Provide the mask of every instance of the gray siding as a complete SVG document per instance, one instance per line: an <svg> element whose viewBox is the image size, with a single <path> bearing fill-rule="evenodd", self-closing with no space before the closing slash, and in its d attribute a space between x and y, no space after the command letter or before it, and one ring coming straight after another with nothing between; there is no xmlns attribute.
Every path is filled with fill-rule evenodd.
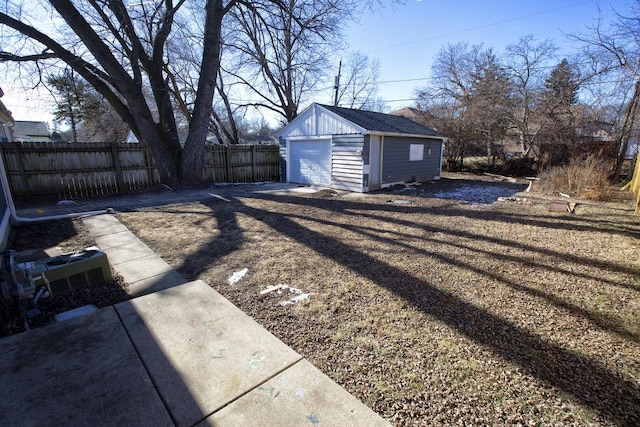
<svg viewBox="0 0 640 427"><path fill-rule="evenodd" d="M383 144L382 175L382 183L387 184L411 181L428 181L440 176L440 164L442 144L440 139L416 138L385 137ZM411 144L420 144L424 145L423 160L419 161L410 161L410 148Z"/></svg>
<svg viewBox="0 0 640 427"><path fill-rule="evenodd" d="M332 138L332 182L331 187L333 188L359 192L363 192L363 159L364 135L334 135Z"/></svg>

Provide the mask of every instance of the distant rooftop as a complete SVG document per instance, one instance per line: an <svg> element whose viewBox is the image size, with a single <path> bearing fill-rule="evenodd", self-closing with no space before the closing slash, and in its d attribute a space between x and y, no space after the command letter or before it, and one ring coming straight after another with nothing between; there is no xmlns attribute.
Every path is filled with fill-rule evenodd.
<svg viewBox="0 0 640 427"><path fill-rule="evenodd" d="M48 141L50 138L50 131L46 122L38 121L15 121L13 128L14 139L17 141Z"/></svg>

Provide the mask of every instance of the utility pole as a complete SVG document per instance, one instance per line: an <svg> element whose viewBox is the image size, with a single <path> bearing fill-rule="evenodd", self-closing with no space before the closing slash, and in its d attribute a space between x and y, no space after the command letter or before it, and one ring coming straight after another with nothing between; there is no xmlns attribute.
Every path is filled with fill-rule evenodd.
<svg viewBox="0 0 640 427"><path fill-rule="evenodd" d="M339 68L337 76L335 78L334 90L335 90L334 102L334 106L338 106L338 97L340 82L341 70L342 60L340 60L339 64Z"/></svg>

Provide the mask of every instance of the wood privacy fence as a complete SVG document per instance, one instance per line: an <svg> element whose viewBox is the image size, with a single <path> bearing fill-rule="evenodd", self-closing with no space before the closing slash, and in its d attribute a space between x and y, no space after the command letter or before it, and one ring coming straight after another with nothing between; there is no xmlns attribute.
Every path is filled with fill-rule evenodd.
<svg viewBox="0 0 640 427"><path fill-rule="evenodd" d="M17 201L30 201L40 199L73 199L126 193L154 187L160 184L159 174L153 162L149 148L141 144L111 143L73 143L25 142L21 143L1 143L0 148L13 198ZM254 146L241 145L237 146L206 146L203 175L208 182L249 182L279 180L280 176L278 145L260 145Z"/></svg>
<svg viewBox="0 0 640 427"><path fill-rule="evenodd" d="M636 204L635 214L640 216L640 155L636 155L636 159L633 177L630 183L630 189L634 195L634 197Z"/></svg>

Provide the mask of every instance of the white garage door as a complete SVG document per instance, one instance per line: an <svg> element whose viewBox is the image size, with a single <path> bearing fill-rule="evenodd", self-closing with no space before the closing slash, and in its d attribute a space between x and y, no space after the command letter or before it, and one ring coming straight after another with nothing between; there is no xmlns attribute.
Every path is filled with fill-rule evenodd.
<svg viewBox="0 0 640 427"><path fill-rule="evenodd" d="M290 153L289 157L290 165L290 182L330 187L331 183L331 141L296 141L290 142Z"/></svg>

